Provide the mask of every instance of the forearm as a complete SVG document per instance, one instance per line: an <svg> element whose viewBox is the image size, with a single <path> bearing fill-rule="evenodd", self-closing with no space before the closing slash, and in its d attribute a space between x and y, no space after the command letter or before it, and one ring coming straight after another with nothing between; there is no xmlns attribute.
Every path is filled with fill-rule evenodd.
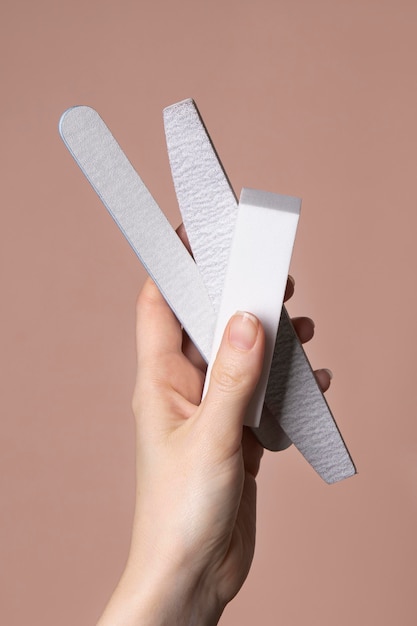
<svg viewBox="0 0 417 626"><path fill-rule="evenodd" d="M184 339L181 327L154 284L148 280L138 301L137 335L138 377L132 404L137 424L137 494L130 555L125 571L97 626L216 626L227 603L238 593L249 570L254 550L256 495L255 481L262 450L250 432L241 430L244 415L262 369L264 342L263 330L257 319L248 314L238 313L230 321L213 368L209 388L204 400L200 403L204 374L183 350Z"/></svg>

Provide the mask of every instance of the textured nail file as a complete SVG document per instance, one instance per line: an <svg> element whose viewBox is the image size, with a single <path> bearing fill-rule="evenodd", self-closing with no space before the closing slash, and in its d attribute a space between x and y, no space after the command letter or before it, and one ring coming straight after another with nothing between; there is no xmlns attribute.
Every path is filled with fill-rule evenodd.
<svg viewBox="0 0 417 626"><path fill-rule="evenodd" d="M236 199L194 102L186 100L164 109L164 123L171 169L179 205L194 256L214 305L218 307L222 289L237 211ZM269 449L276 450L286 447L289 437L303 455L326 482L332 483L355 474L355 468L325 399L317 383L305 353L293 329L289 316L283 306L266 395L266 404L259 428L254 431L261 443ZM288 436L283 438L282 428Z"/></svg>
<svg viewBox="0 0 417 626"><path fill-rule="evenodd" d="M266 392L265 401L272 414L280 416L280 423L285 432L290 434L293 443L320 476L328 483L334 483L356 474L355 467L322 392L317 384L312 370L284 307L283 306L274 356L271 366L269 382ZM289 323L283 325L283 318Z"/></svg>
<svg viewBox="0 0 417 626"><path fill-rule="evenodd" d="M65 112L60 121L60 133L67 147L127 239L191 338L207 361L210 354L215 322L215 313L197 266L138 175L98 114L91 107L79 106Z"/></svg>
<svg viewBox="0 0 417 626"><path fill-rule="evenodd" d="M225 279L219 308L213 342L212 354L207 371L205 389L207 389L213 363L222 339L228 321L236 311L248 311L256 315L261 322L265 332L265 354L261 376L247 411L245 421L246 426L258 427L260 422L278 327L300 211L301 201L296 198L250 189L243 189L241 193L237 217L232 240Z"/></svg>
<svg viewBox="0 0 417 626"><path fill-rule="evenodd" d="M141 180L98 115L88 107L76 107L62 116L60 127L61 134L67 146L139 257L204 357L208 360L211 344L215 316L198 270ZM267 398L277 416L293 404L304 416L304 424L294 430L292 423L285 425L295 444L327 482L334 482L354 473L353 463L342 468L340 447L343 443L336 429L333 434L334 448L331 455L327 449L330 438L329 432L324 439L318 422L312 430L307 418L311 408L304 391L308 391L313 399L314 390L310 388L312 375L305 380L306 388L290 395L288 403L284 376L280 376L280 385L267 389ZM291 369L288 359L293 359L297 372L299 352L306 358L283 307L277 342L286 352L286 360L276 362L275 353L272 365L273 372L288 373ZM283 449L285 443L279 423L265 405L260 427L255 429L264 445L273 449ZM215 154L206 173L206 183L210 182L213 171L223 173ZM228 185L229 201L231 194L236 210L236 202L224 172L217 182ZM193 164L199 165L200 152L196 144ZM226 196L225 188L219 187L220 201ZM312 448L309 442L310 432L317 440ZM203 132L203 145L208 136ZM316 384L316 393L323 397ZM286 322L285 333L282 323ZM285 394L280 390L283 384ZM324 454L326 458L316 459Z"/></svg>
<svg viewBox="0 0 417 626"><path fill-rule="evenodd" d="M195 104L191 98L167 107L164 111L165 132L172 175L179 206L192 251L201 273L216 312L219 307L237 212L237 200L217 153ZM292 442L280 426L279 419L272 414L268 407L264 406L263 416L255 434L259 441L265 448L276 451L286 449ZM288 316L281 316L280 331L282 325L292 326Z"/></svg>

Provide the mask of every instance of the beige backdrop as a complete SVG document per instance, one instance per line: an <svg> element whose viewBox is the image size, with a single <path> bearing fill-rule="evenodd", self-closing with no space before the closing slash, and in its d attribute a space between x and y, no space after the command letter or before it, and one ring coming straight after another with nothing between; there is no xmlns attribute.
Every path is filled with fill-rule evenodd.
<svg viewBox="0 0 417 626"><path fill-rule="evenodd" d="M289 311L316 319L316 337L307 349L314 366L330 366L336 375L328 398L359 469L359 476L332 487L324 485L294 448L280 454L266 454L259 482L259 531L256 557L248 582L222 619L223 626L258 624L296 626L414 626L416 622L417 425L415 411L416 219L417 3L413 0L96 0L3 0L0 10L1 84L1 389L1 468L0 623L9 626L68 626L94 624L121 571L128 548L134 489L134 430L129 403L134 379L134 304L145 273L57 137L60 112L74 104L90 104L100 111L174 225L179 222L164 143L162 107L190 96L196 99L236 191L247 185L303 197L303 210L292 267L298 288Z"/></svg>

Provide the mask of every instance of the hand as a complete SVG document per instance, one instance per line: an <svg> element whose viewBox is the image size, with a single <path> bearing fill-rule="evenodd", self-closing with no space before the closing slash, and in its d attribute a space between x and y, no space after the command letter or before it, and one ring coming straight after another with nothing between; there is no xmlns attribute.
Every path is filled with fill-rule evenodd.
<svg viewBox="0 0 417 626"><path fill-rule="evenodd" d="M227 328L213 369L207 396L200 404L204 375L204 362L182 332L179 324L152 281L148 279L138 299L137 316L137 340L138 372L133 401L133 408L137 424L137 490L131 549L125 572L99 624L152 626L209 625L217 624L223 609L239 590L248 573L253 555L255 535L256 477L263 451L249 430L241 427L245 410L261 371L264 343L263 328L252 315L234 315ZM315 325L307 318L298 318L293 323L302 341L311 339ZM330 378L324 369L323 387L329 386ZM295 289L290 280L287 286L287 298Z"/></svg>

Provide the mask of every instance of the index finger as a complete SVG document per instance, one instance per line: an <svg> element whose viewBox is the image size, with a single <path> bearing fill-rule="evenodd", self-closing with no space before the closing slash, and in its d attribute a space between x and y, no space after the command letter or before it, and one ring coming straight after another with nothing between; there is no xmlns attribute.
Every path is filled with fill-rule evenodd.
<svg viewBox="0 0 417 626"><path fill-rule="evenodd" d="M154 282L151 278L147 278L137 300L136 334L137 344L137 355L138 361L150 357L155 359L170 352L181 353L182 341L182 332L180 324Z"/></svg>

